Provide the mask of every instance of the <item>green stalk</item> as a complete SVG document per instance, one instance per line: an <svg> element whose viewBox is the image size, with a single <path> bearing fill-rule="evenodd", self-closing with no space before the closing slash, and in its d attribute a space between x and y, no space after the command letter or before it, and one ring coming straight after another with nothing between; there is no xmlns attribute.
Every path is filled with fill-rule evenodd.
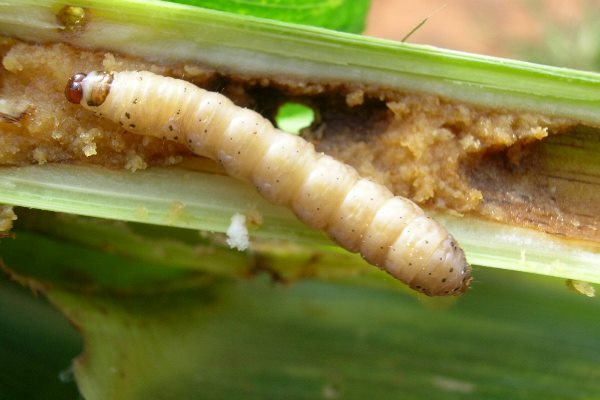
<svg viewBox="0 0 600 400"><path fill-rule="evenodd" d="M37 42L65 42L84 48L103 49L135 55L162 62L195 62L214 67L222 71L260 76L286 76L305 81L350 82L435 94L476 104L571 118L600 126L600 74L578 71L384 40L305 26L158 1L122 0L117 2L104 0L8 0L0 3L0 34ZM65 5L83 7L87 16L85 26L74 33L62 30L56 14Z"/></svg>
<svg viewBox="0 0 600 400"><path fill-rule="evenodd" d="M4 202L27 207L128 221L218 232L226 232L232 215L238 212L261 215L263 222L251 232L251 239L268 240L288 240L300 246L307 246L309 251L343 254L323 233L306 227L297 220L289 210L269 204L247 184L225 176L174 169L154 168L134 173L111 170L90 166L47 165L0 169L0 198ZM435 216L444 223L465 249L469 260L472 264L600 283L600 251L592 243L568 242L541 232L473 218L439 214ZM348 267L363 264L358 256L344 255L342 264Z"/></svg>
<svg viewBox="0 0 600 400"><path fill-rule="evenodd" d="M0 34L37 42L66 42L80 47L115 51L166 63L199 63L225 72L255 76L276 76L314 82L343 82L434 94L483 106L564 117L592 126L600 126L600 75L596 74L388 41L309 27L162 2L89 0L67 1L8 0L0 3ZM286 240L326 251L335 251L326 236L300 225L289 211L267 204L248 186L223 176L177 169L155 169L134 173L82 166L47 165L36 167L0 169L0 203L100 217L219 232L225 232L233 213L259 213L263 218L262 224L250 233L253 239ZM466 249L468 258L474 264L543 274L600 283L600 251L594 243L569 242L537 231L482 221L475 217L440 216ZM84 8L85 23L65 30L56 13L66 5ZM591 172L600 161L593 155L591 163L574 163L581 173Z"/></svg>

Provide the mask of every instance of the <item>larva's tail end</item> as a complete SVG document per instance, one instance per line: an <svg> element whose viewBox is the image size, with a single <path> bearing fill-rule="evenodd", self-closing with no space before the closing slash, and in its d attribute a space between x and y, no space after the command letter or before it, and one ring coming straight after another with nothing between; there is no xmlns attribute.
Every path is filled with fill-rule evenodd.
<svg viewBox="0 0 600 400"><path fill-rule="evenodd" d="M455 255L459 262L453 264L455 273L450 277L448 279L446 283L438 287L436 292L431 295L438 296L457 296L467 292L473 279L471 274L472 272L471 266L467 262L463 250L458 247L454 247Z"/></svg>
<svg viewBox="0 0 600 400"><path fill-rule="evenodd" d="M449 253L447 260L449 262L440 269L443 271L449 267L448 271L451 272L449 276L447 274L445 282L442 279L442 285L439 286L436 295L459 295L466 292L469 288L472 281L472 270L470 265L467 261L463 249L458 246L453 236L448 234L448 244L446 248Z"/></svg>
<svg viewBox="0 0 600 400"><path fill-rule="evenodd" d="M415 290L424 294L431 297L446 296L459 296L468 291L470 287L471 283L473 279L471 275L471 270L469 264L466 267L466 273L457 281L451 286L437 287L427 287L420 284L418 285L411 283L410 287Z"/></svg>
<svg viewBox="0 0 600 400"><path fill-rule="evenodd" d="M467 273L463 278L460 284L461 285L457 287L457 289L454 293L454 295L458 295L466 292L470 287L473 278L471 275L471 269L470 265L467 264Z"/></svg>
<svg viewBox="0 0 600 400"><path fill-rule="evenodd" d="M427 260L421 266L421 271L414 276L410 283L410 287L429 296L456 296L466 292L469 288L472 281L471 271L471 267L467 261L464 252L456 243L455 239L449 234L443 242L438 245L436 252Z"/></svg>

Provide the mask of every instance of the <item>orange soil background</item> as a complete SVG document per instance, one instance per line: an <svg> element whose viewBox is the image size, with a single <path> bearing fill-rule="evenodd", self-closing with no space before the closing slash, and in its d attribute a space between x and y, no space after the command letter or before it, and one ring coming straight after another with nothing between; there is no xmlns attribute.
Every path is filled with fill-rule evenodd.
<svg viewBox="0 0 600 400"><path fill-rule="evenodd" d="M428 21L413 34L408 41L413 43L426 44L452 49L496 56L528 58L526 53L516 54L515 49L534 46L542 42L549 30L573 31L590 12L600 15L600 0L419 0L372 0L370 13L365 34L395 40L400 40L423 20L428 17Z"/></svg>

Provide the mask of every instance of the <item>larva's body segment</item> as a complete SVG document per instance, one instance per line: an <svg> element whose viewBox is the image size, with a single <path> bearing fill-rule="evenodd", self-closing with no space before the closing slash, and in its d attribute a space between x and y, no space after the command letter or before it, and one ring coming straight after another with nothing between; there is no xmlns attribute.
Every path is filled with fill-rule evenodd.
<svg viewBox="0 0 600 400"><path fill-rule="evenodd" d="M377 266L383 268L392 244L396 241L397 238L412 219L423 214L422 210L412 202L399 197L392 197L383 203L376 213L365 232L362 239L360 250L360 254L367 260ZM386 232L386 235L382 235L381 232Z"/></svg>
<svg viewBox="0 0 600 400"><path fill-rule="evenodd" d="M355 182L347 193L335 212L330 218L326 231L332 239L348 250L354 252L359 252L361 245L365 239L362 237L367 230L376 213L385 202L393 197L393 194L385 187L367 179L362 178ZM357 235L352 230L363 232L363 235Z"/></svg>
<svg viewBox="0 0 600 400"><path fill-rule="evenodd" d="M384 268L388 270L393 275L410 285L418 273L429 267L428 261L438 245L444 240L447 235L442 227L425 215L421 215L411 220L407 226L402 231L394 243L390 246L390 250L384 263Z"/></svg>
<svg viewBox="0 0 600 400"><path fill-rule="evenodd" d="M306 180L307 169L317 164L317 156L312 145L298 137L291 135L277 135L271 142L268 150L263 156L261 160L257 161L256 166L248 168L251 174L249 178L262 195L275 204L290 205L299 188L297 183Z"/></svg>
<svg viewBox="0 0 600 400"><path fill-rule="evenodd" d="M92 72L87 75L78 73L70 81L65 92L69 100L112 120L132 132L185 143L195 153L219 161L229 174L252 183L262 195L272 202L289 207L306 224L326 231L333 240L350 251L359 252L366 260L405 282L413 288L429 295L444 295L464 292L470 284L470 269L461 250L443 227L425 215L417 205L404 198L396 197L385 187L359 176L353 168L315 150L313 145L300 138L275 129L270 122L251 110L240 108L220 94L206 91L184 81L158 76L148 72Z"/></svg>
<svg viewBox="0 0 600 400"><path fill-rule="evenodd" d="M299 182L299 189L291 203L292 210L301 220L309 225L319 229L323 229L328 225L332 215L343 200L351 187L359 178L358 173L352 168L326 155L321 155L313 167L308 173L305 180Z"/></svg>

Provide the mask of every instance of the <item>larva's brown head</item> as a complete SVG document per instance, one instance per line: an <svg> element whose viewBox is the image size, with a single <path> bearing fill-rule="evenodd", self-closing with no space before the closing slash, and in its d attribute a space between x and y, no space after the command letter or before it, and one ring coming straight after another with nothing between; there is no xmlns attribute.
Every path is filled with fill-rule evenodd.
<svg viewBox="0 0 600 400"><path fill-rule="evenodd" d="M111 84L113 80L113 74L108 72L100 71L93 71L87 74L79 73L72 76L68 82L65 91L65 95L68 101L76 104L80 104L82 100L85 100L85 104L91 107L95 107L99 106L104 102L110 91Z"/></svg>
<svg viewBox="0 0 600 400"><path fill-rule="evenodd" d="M65 95L68 101L75 104L79 104L83 97L83 87L82 82L87 75L84 73L77 73L72 76L69 80L65 89Z"/></svg>

